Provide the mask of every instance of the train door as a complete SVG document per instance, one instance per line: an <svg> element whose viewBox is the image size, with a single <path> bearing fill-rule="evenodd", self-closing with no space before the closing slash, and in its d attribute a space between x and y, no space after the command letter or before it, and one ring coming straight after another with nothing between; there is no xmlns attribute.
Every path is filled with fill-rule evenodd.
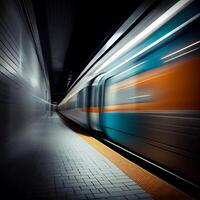
<svg viewBox="0 0 200 200"><path fill-rule="evenodd" d="M104 75L105 74L100 74L102 75L97 76L93 81L91 85L90 103L89 121L90 127L95 130L100 131L101 131L100 124L100 101L101 97L100 92L100 82L102 79Z"/></svg>

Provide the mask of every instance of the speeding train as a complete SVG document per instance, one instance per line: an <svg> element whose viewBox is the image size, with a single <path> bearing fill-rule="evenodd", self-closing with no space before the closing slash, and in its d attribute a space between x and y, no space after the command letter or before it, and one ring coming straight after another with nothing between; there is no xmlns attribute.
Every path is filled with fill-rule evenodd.
<svg viewBox="0 0 200 200"><path fill-rule="evenodd" d="M82 126L88 129L98 131L99 135L116 144L166 169L170 170L177 175L193 182L198 185L200 181L200 87L200 13L198 1L182 1L183 0L174 3L165 1L165 6L158 5L153 11L149 12L145 11L145 15L141 17L139 22L130 24L130 26L98 60L91 65L80 80L71 90L59 105L58 108L60 113Z"/></svg>

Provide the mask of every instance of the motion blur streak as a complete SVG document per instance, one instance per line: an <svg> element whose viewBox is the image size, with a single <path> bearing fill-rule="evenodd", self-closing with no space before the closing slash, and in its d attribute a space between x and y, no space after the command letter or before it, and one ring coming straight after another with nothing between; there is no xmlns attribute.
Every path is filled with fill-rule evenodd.
<svg viewBox="0 0 200 200"><path fill-rule="evenodd" d="M173 55L174 55L187 49L191 47L200 43L200 41L196 41L198 42L195 42L189 45L174 52L168 55L163 57L162 60L172 56Z"/></svg>
<svg viewBox="0 0 200 200"><path fill-rule="evenodd" d="M1 161L0 171L1 183L1 191L5 189L13 192L17 190L15 182L27 178L25 171L27 172L27 168L33 167L35 143L36 139L34 132L34 128L30 128L30 125L33 125L35 121L47 116L50 105L50 96L48 76L45 66L43 64L42 55L40 55L40 46L35 41L38 37L34 19L30 18L28 22L22 11L22 7L19 1L7 0L2 0L0 7L0 111L1 115L0 126L0 143L1 149L0 153ZM30 23L35 32L33 33L29 28Z"/></svg>
<svg viewBox="0 0 200 200"><path fill-rule="evenodd" d="M138 63L140 64L135 65L132 67L124 71L117 75L115 76L119 76L125 73L130 72L132 72L130 71L144 64L146 62L141 62L143 63ZM108 73L110 73L111 70L107 72Z"/></svg>
<svg viewBox="0 0 200 200"><path fill-rule="evenodd" d="M144 21L140 24L136 25L136 28L131 31L117 44L115 46L111 51L107 53L109 56L106 55L92 67L80 81L69 92L62 102L64 103L69 99L75 94L82 89L85 82L89 81L94 78L94 74L98 75L100 73L106 72L110 70L109 66L115 65L115 68L112 67L111 72L115 71L134 59L152 48L155 48L155 45L162 45L159 43L164 42L172 37L176 32L176 34L191 23L199 18L200 14L199 15L199 10L193 12L189 15L184 15L185 9L190 3L193 8L195 4L199 3L191 1L189 2L181 2L186 4L174 13L174 15L182 15L188 20L178 20L174 23L178 25L176 28L172 22L171 24L172 18L173 20L173 15L167 11L164 12L170 15L169 19L164 23L164 20L163 22L166 27L162 29L166 31L161 31L160 37L158 37L156 41L152 42L152 40L149 45L142 48L143 49L137 48L138 44L134 44L131 48L139 50L118 64L118 59L114 57L116 51L116 54L122 50L128 41L132 40L142 34L138 31L138 34L134 34L137 33L137 28L144 32L144 25L147 29L153 24L152 19L161 19L163 16L156 13L160 13L159 8L155 9L153 14L150 13L149 15L145 16ZM152 33L147 35L143 38L145 43L148 38L153 34L157 32L162 28L158 27ZM170 9L178 9L175 5ZM120 54L119 59L121 59L120 57L124 55ZM167 34L163 35L167 30ZM181 6L177 2L176 6L177 5ZM109 61L110 64L105 64ZM166 7L168 6L166 2Z"/></svg>
<svg viewBox="0 0 200 200"><path fill-rule="evenodd" d="M199 14L195 16L178 27L168 33L146 47L129 58L107 72L108 73L110 73L114 71L120 67L121 67L125 64L137 57L148 50L162 42L162 41L166 39L180 30L186 26L194 20L198 18L200 15L200 14Z"/></svg>
<svg viewBox="0 0 200 200"><path fill-rule="evenodd" d="M143 14L139 21L131 27L118 42L114 44L110 50L88 70L79 82L71 89L67 95L59 105L59 111L65 116L86 128L98 131L99 135L144 158L176 174L190 184L193 183L194 187L200 189L200 163L199 159L200 149L200 139L199 135L200 131L200 70L199 66L200 60L200 23L199 19L200 15L200 10L199 1L179 1L173 5L171 1L159 1L156 7Z"/></svg>
<svg viewBox="0 0 200 200"><path fill-rule="evenodd" d="M198 64L200 62L200 58L199 57L193 58L186 61L180 61L174 64L170 64L162 69L154 69L150 71L141 74L122 82L112 86L112 87L107 89L107 92L111 95L118 96L118 92L125 93L127 89L132 90L135 94L135 96L142 97L147 97L152 96L145 103L143 98L142 101L130 103L129 104L125 103L114 105L104 107L104 112L132 111L137 110L141 111L148 110L162 110L160 111L169 110L200 110L200 98L198 90L199 89L200 81L199 75L200 71ZM176 79L179 75L182 79ZM194 81L190 81L190 77L192 77ZM134 98L132 97L127 98L131 100ZM188 66L191 69L188 72ZM109 105L109 98L107 101ZM145 95L141 95L142 92ZM148 96L145 94L150 94Z"/></svg>
<svg viewBox="0 0 200 200"><path fill-rule="evenodd" d="M200 47L196 48L181 54L176 56L164 61L164 63L168 62L183 56L187 54L191 53L199 49Z"/></svg>
<svg viewBox="0 0 200 200"><path fill-rule="evenodd" d="M165 23L169 20L186 6L192 0L181 0L168 10L143 31L134 38L132 39L124 46L111 57L104 63L102 65L96 72L98 72L100 71L108 65L114 60L116 59L124 53L125 53L136 45L147 37Z"/></svg>

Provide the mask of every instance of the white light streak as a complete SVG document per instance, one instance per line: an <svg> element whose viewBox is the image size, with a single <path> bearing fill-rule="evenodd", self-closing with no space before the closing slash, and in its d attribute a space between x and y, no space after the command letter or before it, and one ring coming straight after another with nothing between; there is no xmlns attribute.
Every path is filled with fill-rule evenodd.
<svg viewBox="0 0 200 200"><path fill-rule="evenodd" d="M152 43L137 53L127 59L118 65L114 68L109 71L109 73L115 70L123 65L127 63L133 59L140 55L151 48L155 46L161 42L174 34L178 31L185 27L186 26L190 23L197 19L200 15L199 12L198 14L194 16L190 19L174 29L174 30L171 31L157 40Z"/></svg>
<svg viewBox="0 0 200 200"><path fill-rule="evenodd" d="M110 47L122 34L122 32L117 32L119 33L115 33L108 41L105 45L105 47L106 49Z"/></svg>
<svg viewBox="0 0 200 200"><path fill-rule="evenodd" d="M128 98L129 99L138 99L142 98L151 97L151 95L139 95L141 96L136 96Z"/></svg>
<svg viewBox="0 0 200 200"><path fill-rule="evenodd" d="M162 15L138 35L131 40L126 44L99 67L95 72L96 75L103 69L109 65L109 64L120 56L124 53L125 53L147 37L153 32L155 31L168 21L179 12L183 9L190 3L194 0L181 0L169 9ZM192 18L185 22L181 25L165 35L154 42L136 54L135 54L115 67L111 72L122 66L138 56L161 42L165 39L169 37L195 20L200 16L199 12L198 14L192 17ZM79 91L79 88L77 88L68 96L66 96L61 103L62 104L72 97L75 94Z"/></svg>
<svg viewBox="0 0 200 200"><path fill-rule="evenodd" d="M168 55L163 57L162 60L167 59L165 58L171 57L171 56L176 54L189 48L199 43L200 43L200 40L187 46L172 53Z"/></svg>
<svg viewBox="0 0 200 200"><path fill-rule="evenodd" d="M145 101L150 99L151 95L149 94L144 94L146 95L141 95L128 98L128 100L136 100L133 102L140 102Z"/></svg>
<svg viewBox="0 0 200 200"><path fill-rule="evenodd" d="M147 63L145 61L140 63L136 65L135 65L132 67L126 70L115 76L115 77L120 76L123 74L127 73L127 72L132 70L144 64L145 63ZM110 73L110 71L109 71L105 74Z"/></svg>
<svg viewBox="0 0 200 200"><path fill-rule="evenodd" d="M146 38L152 33L159 28L165 23L168 21L175 15L182 10L185 6L191 2L191 0L181 0L178 2L173 6L169 9L156 20L139 34L137 35L131 40L127 43L120 49L115 53L99 67L96 71L97 74L99 72L106 67L112 62L120 56L125 53Z"/></svg>
<svg viewBox="0 0 200 200"><path fill-rule="evenodd" d="M164 61L163 63L165 63L173 60L183 56L190 53L195 51L199 49L200 47L199 47L197 48L196 48L181 54L169 59Z"/></svg>
<svg viewBox="0 0 200 200"><path fill-rule="evenodd" d="M38 100L48 104L51 105L55 105L46 100L34 95L31 95Z"/></svg>

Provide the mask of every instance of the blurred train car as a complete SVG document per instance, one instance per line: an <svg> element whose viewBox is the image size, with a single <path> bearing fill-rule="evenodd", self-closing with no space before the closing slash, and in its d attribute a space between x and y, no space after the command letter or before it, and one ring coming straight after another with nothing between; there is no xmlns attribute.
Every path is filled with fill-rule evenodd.
<svg viewBox="0 0 200 200"><path fill-rule="evenodd" d="M88 78L89 81L83 83L80 90L69 98L61 102L59 109L62 114L83 126L101 132L102 136L164 168L169 170L197 184L200 184L200 139L199 135L200 131L200 92L199 88L200 84L200 39L199 20L200 14L198 1L188 2L190 2L161 26L132 48L109 64L107 68L99 73ZM132 39L131 31L127 33L128 37L123 36L122 40ZM140 32L135 37L140 37Z"/></svg>

